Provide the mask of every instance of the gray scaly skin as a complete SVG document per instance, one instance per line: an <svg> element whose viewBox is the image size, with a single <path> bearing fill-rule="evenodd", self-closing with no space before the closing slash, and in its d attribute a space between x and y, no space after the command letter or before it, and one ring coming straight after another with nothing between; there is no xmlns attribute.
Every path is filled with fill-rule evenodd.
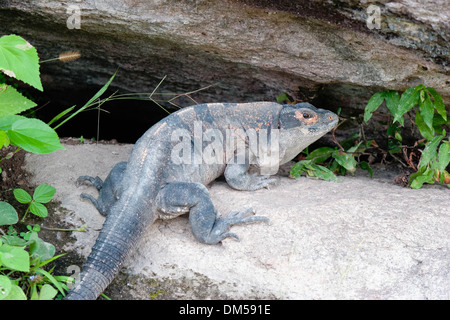
<svg viewBox="0 0 450 320"><path fill-rule="evenodd" d="M65 299L96 299L111 282L148 227L158 218L165 219L173 218L181 214L188 213L192 232L201 243L216 244L228 237L238 238L236 234L229 232L229 228L234 224L261 221L268 221L266 217L246 215L255 211L251 208L240 211L233 211L224 217L217 215L206 186L223 174L230 187L240 190L255 190L269 186L275 180L268 175L249 174L250 166L258 166L262 161L259 154L251 150L248 138L240 136L245 143L246 156L244 161L239 161L236 143L230 153L224 151L221 161L209 164L190 161L176 162L170 153L183 141L170 138L173 132L179 128L190 134L188 144L195 147L195 121L201 121L203 134L209 129L218 129L225 138L228 129L261 132L268 132L268 141L275 140L275 131L279 133L278 140L277 166L290 161L305 148L336 126L338 119L334 113L322 109L318 109L307 103L301 103L294 105L284 105L268 102L241 103L240 104L224 103L202 104L181 109L162 120L148 130L136 143L131 153L128 163L122 162L116 165L104 182L99 178L81 176L78 181L90 180L100 191L98 201L88 195L82 196L91 200L100 212L106 216L106 220L76 284ZM201 147L209 145L204 139Z"/></svg>

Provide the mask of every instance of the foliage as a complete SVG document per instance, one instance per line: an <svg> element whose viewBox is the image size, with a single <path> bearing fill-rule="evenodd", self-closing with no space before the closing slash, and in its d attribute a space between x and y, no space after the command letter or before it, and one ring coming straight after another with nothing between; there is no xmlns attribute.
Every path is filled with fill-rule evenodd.
<svg viewBox="0 0 450 320"><path fill-rule="evenodd" d="M18 188L13 191L16 199L21 203L25 204L29 204L27 209L23 217L22 222L23 222L26 216L29 211L38 216L43 218L47 216L48 214L47 208L42 203L48 203L53 197L56 191L54 187L44 184L37 187L34 192L32 198L25 190Z"/></svg>
<svg viewBox="0 0 450 320"><path fill-rule="evenodd" d="M387 129L389 154L407 154L407 146L402 146L402 128L404 127L405 117L406 113L410 113L410 119L414 118L414 122L423 138L422 140L417 142L416 145L426 145L421 152L420 160L417 166L412 161L410 156L406 160L410 167L416 171L410 176L408 184L415 189L422 187L423 183L433 184L436 182L440 184L445 184L450 188L450 175L446 169L450 162L450 142L449 137L445 140L447 134L443 126L450 123L447 117L446 109L441 96L434 89L421 84L414 87L408 88L401 96L395 91L390 90L374 94L370 99L366 107L363 120L367 123L379 106L385 101L387 107L393 116L393 119Z"/></svg>
<svg viewBox="0 0 450 320"><path fill-rule="evenodd" d="M53 271L45 271L44 266L64 255L54 256L55 252L55 247L51 244L44 241L38 237L38 233L41 229L37 226L27 226L28 232L23 232L18 236L11 225L7 235L0 236L0 300L25 300L28 298L31 300L53 300L59 291L63 297L68 289L66 283L71 279L66 276L55 276L50 273Z"/></svg>
<svg viewBox="0 0 450 320"><path fill-rule="evenodd" d="M55 131L47 124L38 119L27 118L18 114L36 106L34 102L23 96L17 89L19 80L42 92L43 88L40 80L39 65L39 59L35 48L18 35L0 36L0 147L17 146L16 152L21 149L35 153L49 153L63 148ZM22 232L18 236L13 227L18 221L18 215L16 209L7 202L0 201L0 226L9 226L7 234L0 230L4 234L0 238L0 300L46 300L53 299L59 291L63 296L68 287L64 284L70 278L54 276L43 267L61 256L55 256L55 247L38 237L40 226L27 226L28 232ZM23 221L29 211L41 217L47 217L47 209L43 204L51 200L56 191L54 187L47 185L39 185L31 197L24 189L14 189L14 195L18 201L28 205L22 220Z"/></svg>
<svg viewBox="0 0 450 320"><path fill-rule="evenodd" d="M11 144L33 153L49 153L63 148L55 131L48 125L38 119L32 119L16 115L37 105L24 96L11 85L4 82L0 82L0 146L6 147ZM41 91L43 90L40 79L39 68L39 59L35 48L22 38L15 35L8 35L0 38L0 69L6 76L23 82Z"/></svg>
<svg viewBox="0 0 450 320"><path fill-rule="evenodd" d="M434 89L421 84L414 87L409 88L401 95L396 91L391 90L375 93L369 100L364 113L364 123L368 122L379 107L384 103L393 117L387 128L388 139L387 143L388 149L387 153L398 160L403 156L408 166L416 172L410 174L409 185L413 188L420 188L425 183L432 184L436 182L450 187L450 173L446 170L450 161L450 141L443 126L450 123L442 98ZM291 176L298 177L303 174L330 181L337 181L336 172L343 175L349 172L353 174L358 166L373 176L373 171L370 167L368 162L360 159L361 155L368 155L373 148L380 150L379 145L373 140L366 140L362 129L360 134L339 143L335 140L333 130L333 139L339 147L331 148L327 147L319 148L311 152L305 149L303 158L291 168ZM405 118L407 114L414 119L414 123L423 138L411 146L403 145L402 129L405 125ZM420 159L416 165L412 159L414 154L418 154ZM287 97L283 94L280 99L285 101ZM418 148L425 146L423 150Z"/></svg>

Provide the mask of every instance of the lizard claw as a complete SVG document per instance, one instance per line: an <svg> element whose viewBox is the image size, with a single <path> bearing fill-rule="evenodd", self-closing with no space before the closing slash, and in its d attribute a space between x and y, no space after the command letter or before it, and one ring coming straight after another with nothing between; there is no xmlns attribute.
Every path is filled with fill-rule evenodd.
<svg viewBox="0 0 450 320"><path fill-rule="evenodd" d="M278 180L275 178L271 178L271 176L269 175L263 175L253 174L250 176L251 180L247 189L250 191L256 190L260 189L265 188L269 189L270 185Z"/></svg>
<svg viewBox="0 0 450 320"><path fill-rule="evenodd" d="M102 188L103 182L99 177L84 176L80 176L76 181L76 185L77 187L81 185L84 181L90 181L94 187L95 187L99 190Z"/></svg>
<svg viewBox="0 0 450 320"><path fill-rule="evenodd" d="M245 216L250 212L254 214L255 210L252 208L248 208L242 211L237 211L233 210L226 216L222 218L218 217L210 234L210 238L208 242L212 244L217 243L228 237L232 237L239 241L239 237L234 233L228 232L229 228L234 225L238 224L254 222L265 221L269 221L268 217L258 216Z"/></svg>

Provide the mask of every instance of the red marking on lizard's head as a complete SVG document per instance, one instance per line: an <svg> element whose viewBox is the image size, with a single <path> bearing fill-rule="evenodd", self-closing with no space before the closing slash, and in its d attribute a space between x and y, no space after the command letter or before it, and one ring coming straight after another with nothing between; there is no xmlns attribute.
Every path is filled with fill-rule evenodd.
<svg viewBox="0 0 450 320"><path fill-rule="evenodd" d="M317 123L318 119L318 115L314 113L309 113L311 112L298 110L296 112L295 110L295 115L294 117L302 121L307 124L312 124Z"/></svg>

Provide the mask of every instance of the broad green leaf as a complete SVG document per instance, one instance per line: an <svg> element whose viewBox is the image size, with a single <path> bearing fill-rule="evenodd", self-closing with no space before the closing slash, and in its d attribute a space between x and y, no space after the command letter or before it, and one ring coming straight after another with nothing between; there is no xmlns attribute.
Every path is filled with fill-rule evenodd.
<svg viewBox="0 0 450 320"><path fill-rule="evenodd" d="M421 83L419 86L413 87L408 88L402 95L400 99L398 108L394 117L393 122L398 122L402 125L404 125L404 122L403 115L410 110L419 103L420 91L424 87Z"/></svg>
<svg viewBox="0 0 450 320"><path fill-rule="evenodd" d="M12 285L10 292L8 296L3 299L6 300L27 300L26 296L22 289L18 286L16 285Z"/></svg>
<svg viewBox="0 0 450 320"><path fill-rule="evenodd" d="M43 89L40 78L39 65L39 58L36 50L32 45L22 38L16 35L9 35L0 37L0 71L11 77L15 78L32 86L41 91L43 91Z"/></svg>
<svg viewBox="0 0 450 320"><path fill-rule="evenodd" d="M434 100L434 107L435 107L437 112L445 119L443 120L447 120L447 117L445 105L444 105L442 97L439 95L435 89L431 87L427 87L426 90L429 94L431 94Z"/></svg>
<svg viewBox="0 0 450 320"><path fill-rule="evenodd" d="M305 160L311 160L315 163L320 163L325 161L330 157L334 150L333 148L327 147L322 147L318 148L309 153Z"/></svg>
<svg viewBox="0 0 450 320"><path fill-rule="evenodd" d="M48 284L45 284L41 289L39 295L39 300L51 300L55 297L58 292L58 291Z"/></svg>
<svg viewBox="0 0 450 320"><path fill-rule="evenodd" d="M443 172L449 164L450 162L450 141L445 141L440 145L438 155L438 168L440 172Z"/></svg>
<svg viewBox="0 0 450 320"><path fill-rule="evenodd" d="M59 149L64 149L60 143L59 138L55 131L41 120L24 118L26 119L16 121L13 123L11 129L7 133L10 138L12 144L20 147L29 152L43 154L50 153Z"/></svg>
<svg viewBox="0 0 450 320"><path fill-rule="evenodd" d="M423 170L419 170L417 173L411 174L409 181L411 188L416 189L417 189L421 188L424 183L434 184L433 172L430 168L422 167L427 169Z"/></svg>
<svg viewBox="0 0 450 320"><path fill-rule="evenodd" d="M2 235L2 240L3 240L5 244L7 244L11 246L26 246L28 243L29 242L20 237L16 236L14 236L4 235L3 237Z"/></svg>
<svg viewBox="0 0 450 320"><path fill-rule="evenodd" d="M9 203L2 201L0 201L0 226L3 225L10 225L14 224L18 222L18 215L14 207L9 204Z"/></svg>
<svg viewBox="0 0 450 320"><path fill-rule="evenodd" d="M29 239L30 243L29 245L30 251L30 255L34 257L39 257L41 262L50 259L54 256L55 252L55 247L51 244L46 242L40 238L39 238L37 232L32 232Z"/></svg>
<svg viewBox="0 0 450 320"><path fill-rule="evenodd" d="M418 110L416 110L415 121L418 128L422 136L428 140L431 140L435 136L434 127L431 128L427 125L425 123L422 116Z"/></svg>
<svg viewBox="0 0 450 320"><path fill-rule="evenodd" d="M9 116L0 117L0 130L6 131L11 130L13 123L19 120L27 119L26 117L18 115L7 115Z"/></svg>
<svg viewBox="0 0 450 320"><path fill-rule="evenodd" d="M47 184L42 184L37 187L34 192L33 197L34 200L41 203L46 203L52 200L53 197L56 191L54 187Z"/></svg>
<svg viewBox="0 0 450 320"><path fill-rule="evenodd" d="M400 97L397 91L393 90L390 90L385 92L385 96L386 104L387 108L390 110L391 114L395 115L397 112L398 107L399 105Z"/></svg>
<svg viewBox="0 0 450 320"><path fill-rule="evenodd" d="M372 116L373 112L375 112L378 108L383 102L385 98L385 92L377 92L369 99L368 103L365 108L364 115L364 122L366 122L367 123Z"/></svg>
<svg viewBox="0 0 450 320"><path fill-rule="evenodd" d="M356 160L352 154L344 152L337 150L335 150L332 155L333 157L338 163L340 165L353 174L356 170L357 161Z"/></svg>
<svg viewBox="0 0 450 320"><path fill-rule="evenodd" d="M312 162L309 160L302 160L298 162L291 167L290 174L292 177L297 178L301 176L302 174L306 169L305 164L310 163Z"/></svg>
<svg viewBox="0 0 450 320"><path fill-rule="evenodd" d="M325 167L317 164L312 164L312 169L311 167L310 175L314 176L320 179L327 181L338 181L338 179L334 173L332 171Z"/></svg>
<svg viewBox="0 0 450 320"><path fill-rule="evenodd" d="M17 114L29 109L35 107L37 104L25 97L13 87L9 85L5 84L0 84L0 117L4 117L2 116Z"/></svg>
<svg viewBox="0 0 450 320"><path fill-rule="evenodd" d="M48 213L48 211L46 207L42 204L38 202L32 202L30 205L30 211L36 215L43 218L47 217Z"/></svg>
<svg viewBox="0 0 450 320"><path fill-rule="evenodd" d="M437 155L437 148L440 142L444 137L442 136L435 136L434 138L430 140L424 149L422 153L422 156L419 165L420 167L424 167L428 165L431 161L436 159Z"/></svg>
<svg viewBox="0 0 450 320"><path fill-rule="evenodd" d="M29 193L24 190L20 188L18 188L13 190L13 193L17 201L21 202L19 203L27 204L31 202L32 200L32 198Z"/></svg>
<svg viewBox="0 0 450 320"><path fill-rule="evenodd" d="M423 101L421 100L420 99L419 106L419 111L424 123L432 130L433 128L433 124L434 108L431 100L428 94L425 94Z"/></svg>
<svg viewBox="0 0 450 320"><path fill-rule="evenodd" d="M11 290L12 286L11 280L6 276L2 275L0 275L0 300L2 300L6 298L9 294Z"/></svg>
<svg viewBox="0 0 450 320"><path fill-rule="evenodd" d="M9 269L17 271L29 272L29 266L30 268L29 259L29 255L27 251L20 247L16 247L7 245L0 246L0 260L3 266Z"/></svg>

